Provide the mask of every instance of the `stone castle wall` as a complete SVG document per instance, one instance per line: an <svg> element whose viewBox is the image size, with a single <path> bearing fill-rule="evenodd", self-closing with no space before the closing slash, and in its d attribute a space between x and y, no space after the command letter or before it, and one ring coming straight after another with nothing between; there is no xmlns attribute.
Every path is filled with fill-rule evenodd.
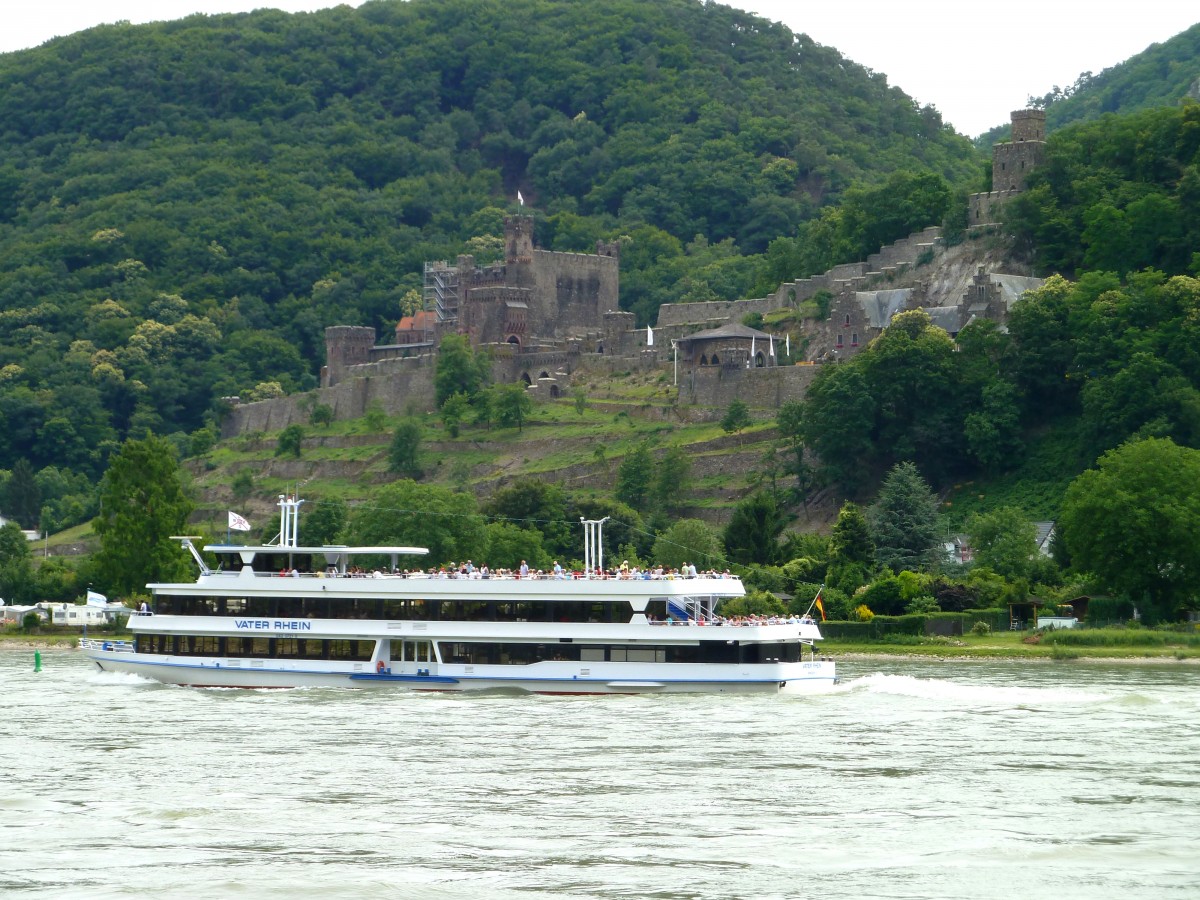
<svg viewBox="0 0 1200 900"><path fill-rule="evenodd" d="M923 254L936 249L941 239L941 228L930 227L899 240L870 256L866 261L835 266L825 273L794 282L781 284L774 296L777 308L787 305L794 305L810 299L823 289L837 295L842 291L865 290L879 277L900 269L914 267Z"/></svg>
<svg viewBox="0 0 1200 900"><path fill-rule="evenodd" d="M249 433L278 431L292 424L308 425L308 414L301 406L301 400L307 397L313 402L328 405L334 410L335 420L359 418L376 402L386 415L400 415L412 408L432 409L434 398L434 365L427 365L410 366L383 374L373 366L368 367L372 374L366 377L355 377L352 373L341 383L312 392L235 406L223 420L221 430L223 438Z"/></svg>
<svg viewBox="0 0 1200 900"><path fill-rule="evenodd" d="M730 321L739 322L745 315L756 312L764 314L780 307L777 297L773 296L767 298L727 301L714 301L664 304L659 310L656 328L656 337L658 328L676 325L701 325L715 327Z"/></svg>
<svg viewBox="0 0 1200 900"><path fill-rule="evenodd" d="M601 324L604 314L619 309L619 261L617 257L535 250L532 256L533 293L538 305L538 319L531 317L530 328L541 329L537 333L561 339L581 330L595 329Z"/></svg>
<svg viewBox="0 0 1200 900"><path fill-rule="evenodd" d="M999 223L1005 204L1013 197L1017 196L1021 192L1016 190L1007 190L973 194L969 196L968 227L977 227Z"/></svg>
<svg viewBox="0 0 1200 900"><path fill-rule="evenodd" d="M720 418L734 399L740 399L752 408L775 410L789 400L801 400L821 367L817 365L798 365L748 369L735 367L698 367L689 373L680 372L679 381L680 402L710 406L715 417Z"/></svg>

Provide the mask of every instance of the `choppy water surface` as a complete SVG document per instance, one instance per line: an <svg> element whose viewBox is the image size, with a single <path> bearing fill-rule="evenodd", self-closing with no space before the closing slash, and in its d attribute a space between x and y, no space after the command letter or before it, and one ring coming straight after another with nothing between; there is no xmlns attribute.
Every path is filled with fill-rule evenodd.
<svg viewBox="0 0 1200 900"><path fill-rule="evenodd" d="M40 897L118 897L660 898L885 897L1147 898L1200 897L1200 670L1179 666L843 662L837 691L814 698L453 696L322 689L274 692L178 689L96 670L76 652L44 652L45 671L32 673L32 651L0 651L0 752L7 774L0 796L0 894Z"/></svg>

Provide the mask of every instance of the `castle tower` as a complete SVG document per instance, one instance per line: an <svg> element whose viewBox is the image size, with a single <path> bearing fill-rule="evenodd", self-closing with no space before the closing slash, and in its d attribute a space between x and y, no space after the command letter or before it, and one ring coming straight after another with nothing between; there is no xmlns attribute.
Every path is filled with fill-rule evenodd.
<svg viewBox="0 0 1200 900"><path fill-rule="evenodd" d="M1045 112L1036 108L1011 112L1011 141L994 144L993 152L993 192L1020 191L1025 188L1028 175L1045 160Z"/></svg>
<svg viewBox="0 0 1200 900"><path fill-rule="evenodd" d="M505 255L506 262L510 264L531 261L533 253L533 228L534 222L531 216L518 215L506 217L504 221Z"/></svg>
<svg viewBox="0 0 1200 900"><path fill-rule="evenodd" d="M325 329L326 349L326 364L322 373L322 387L331 387L344 379L347 367L369 362L376 336L374 328L359 326L330 326Z"/></svg>

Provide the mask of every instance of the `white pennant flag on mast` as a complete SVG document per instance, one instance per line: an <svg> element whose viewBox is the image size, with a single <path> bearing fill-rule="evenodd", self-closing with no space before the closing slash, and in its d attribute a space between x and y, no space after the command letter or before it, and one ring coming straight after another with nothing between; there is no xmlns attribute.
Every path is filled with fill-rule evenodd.
<svg viewBox="0 0 1200 900"><path fill-rule="evenodd" d="M246 532L251 531L251 526L247 519L232 511L228 511L228 529L233 530L242 531Z"/></svg>
<svg viewBox="0 0 1200 900"><path fill-rule="evenodd" d="M770 339L770 344L769 353L770 357L774 358L775 354L773 340L773 334Z"/></svg>
<svg viewBox="0 0 1200 900"><path fill-rule="evenodd" d="M786 355L790 358L790 333L785 335L785 351Z"/></svg>
<svg viewBox="0 0 1200 900"><path fill-rule="evenodd" d="M653 332L651 326L647 325L647 346L649 347L654 345L654 337Z"/></svg>

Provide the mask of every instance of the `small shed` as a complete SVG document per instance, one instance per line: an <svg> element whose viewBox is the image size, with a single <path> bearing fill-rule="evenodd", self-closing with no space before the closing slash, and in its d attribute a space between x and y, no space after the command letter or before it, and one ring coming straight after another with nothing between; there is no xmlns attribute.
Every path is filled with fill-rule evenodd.
<svg viewBox="0 0 1200 900"><path fill-rule="evenodd" d="M681 362L694 368L710 367L763 368L778 365L778 351L775 346L778 342L774 335L737 323L732 323L717 328L699 332L676 340Z"/></svg>

